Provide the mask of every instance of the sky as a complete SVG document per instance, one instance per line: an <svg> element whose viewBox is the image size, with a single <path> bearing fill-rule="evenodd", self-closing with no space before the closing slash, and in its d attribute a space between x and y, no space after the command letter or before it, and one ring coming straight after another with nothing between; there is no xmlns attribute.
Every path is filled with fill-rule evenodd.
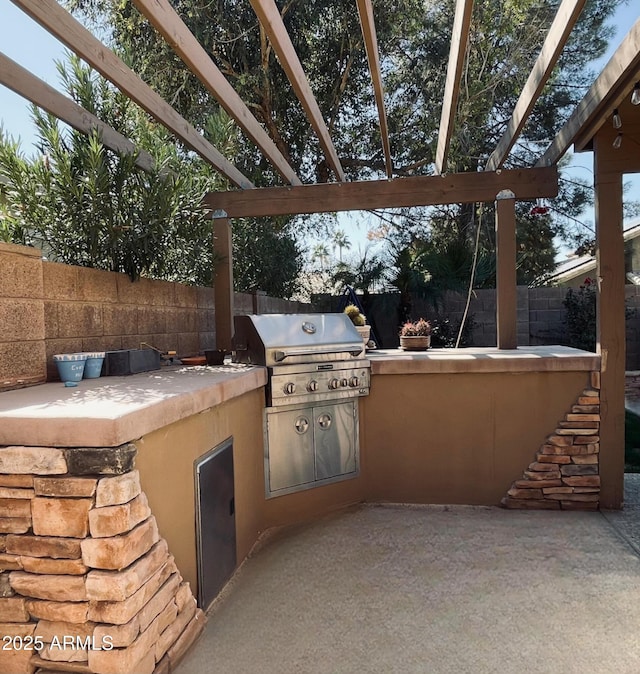
<svg viewBox="0 0 640 674"><path fill-rule="evenodd" d="M8 0L0 0L0 51L55 88L60 88L54 60L63 60L65 47ZM27 101L0 84L0 123L6 132L16 138L20 138L23 151L29 155L35 152L33 126L30 117ZM606 55L593 67L597 72L604 67L632 25L640 16L640 3L636 0L630 0L627 4L619 8L613 20L616 31ZM366 213L355 212L339 216L339 226L345 231L355 250L364 250L368 244L366 236L368 229L376 225L376 220ZM570 174L593 182L592 153L582 153L573 157ZM640 199L640 175L629 178L631 183L630 198ZM587 224L593 225L593 213L591 209L580 217Z"/></svg>

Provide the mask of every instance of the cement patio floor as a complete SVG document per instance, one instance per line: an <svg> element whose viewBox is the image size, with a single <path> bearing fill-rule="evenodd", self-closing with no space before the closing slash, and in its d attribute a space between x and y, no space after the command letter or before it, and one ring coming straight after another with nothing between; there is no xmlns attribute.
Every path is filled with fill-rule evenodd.
<svg viewBox="0 0 640 674"><path fill-rule="evenodd" d="M362 506L269 537L245 563L211 610L203 635L177 669L178 674L392 673L471 674L525 672L529 674L588 673L638 674L640 668L640 546L625 541L624 530L608 513L506 511L496 508L454 506Z"/></svg>

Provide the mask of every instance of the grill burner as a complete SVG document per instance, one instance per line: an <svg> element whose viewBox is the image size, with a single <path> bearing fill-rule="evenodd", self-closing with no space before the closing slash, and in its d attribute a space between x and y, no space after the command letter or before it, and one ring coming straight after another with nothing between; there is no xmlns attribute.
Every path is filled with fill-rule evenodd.
<svg viewBox="0 0 640 674"><path fill-rule="evenodd" d="M265 494L269 498L354 477L359 474L358 398L370 392L370 367L361 337L345 314L271 314L235 317L234 358L236 362L267 366L269 375L266 396L267 406L264 417L265 451Z"/></svg>

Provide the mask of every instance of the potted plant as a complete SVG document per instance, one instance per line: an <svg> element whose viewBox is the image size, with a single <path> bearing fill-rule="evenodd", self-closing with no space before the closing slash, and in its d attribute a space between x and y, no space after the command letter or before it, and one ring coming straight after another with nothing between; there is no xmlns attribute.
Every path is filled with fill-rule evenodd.
<svg viewBox="0 0 640 674"><path fill-rule="evenodd" d="M370 337L371 326L366 324L366 317L357 306L350 304L345 307L344 312L349 318L361 336L366 347L369 341Z"/></svg>
<svg viewBox="0 0 640 674"><path fill-rule="evenodd" d="M414 322L410 321L406 322L402 327L400 331L400 348L404 350L427 350L430 346L431 334L432 328L430 322L422 318Z"/></svg>

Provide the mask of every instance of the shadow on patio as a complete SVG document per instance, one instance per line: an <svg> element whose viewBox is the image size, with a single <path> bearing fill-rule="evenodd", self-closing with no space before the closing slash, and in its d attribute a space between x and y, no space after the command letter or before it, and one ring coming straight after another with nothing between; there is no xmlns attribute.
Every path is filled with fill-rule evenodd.
<svg viewBox="0 0 640 674"><path fill-rule="evenodd" d="M638 557L608 514L580 512L515 512L486 507L444 506L358 506L304 526L290 528L268 538L244 564L214 606L203 636L178 669L179 674L201 674L205 672L282 673L393 672L470 673L526 671L530 674L563 672L634 673L640 672L640 566Z"/></svg>

